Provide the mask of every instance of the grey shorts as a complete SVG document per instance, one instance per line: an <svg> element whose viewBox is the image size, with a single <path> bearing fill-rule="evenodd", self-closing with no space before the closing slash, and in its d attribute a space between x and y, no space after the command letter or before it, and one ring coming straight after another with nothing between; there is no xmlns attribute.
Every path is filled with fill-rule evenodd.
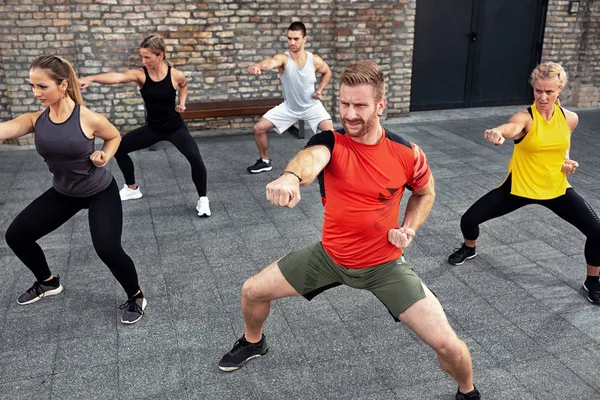
<svg viewBox="0 0 600 400"><path fill-rule="evenodd" d="M348 268L337 265L326 253L321 242L306 248L288 254L277 263L285 278L295 290L309 300L326 290L344 284L354 288L368 290L376 296L387 308L396 321L399 315L416 302L426 296L421 279L416 274L409 263L405 262L402 258L371 267L358 269Z"/></svg>

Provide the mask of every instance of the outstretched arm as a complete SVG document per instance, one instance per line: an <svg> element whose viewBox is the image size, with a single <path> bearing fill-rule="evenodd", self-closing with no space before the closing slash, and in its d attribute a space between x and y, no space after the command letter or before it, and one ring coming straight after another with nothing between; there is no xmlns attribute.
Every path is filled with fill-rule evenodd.
<svg viewBox="0 0 600 400"><path fill-rule="evenodd" d="M248 73L255 75L260 75L262 71L267 71L278 68L280 71L284 69L287 61L287 57L283 54L278 54L273 57L265 59L259 62L248 67Z"/></svg>
<svg viewBox="0 0 600 400"><path fill-rule="evenodd" d="M4 122L0 123L0 140L10 139L15 138L26 135L34 130L34 126L35 122L41 113L41 112L23 114L19 116L14 119Z"/></svg>
<svg viewBox="0 0 600 400"><path fill-rule="evenodd" d="M327 63L324 62L321 57L314 55L314 60L315 70L321 74L321 78L317 89L313 95L313 98L321 100L323 90L327 85L331 79L331 72L330 68Z"/></svg>
<svg viewBox="0 0 600 400"><path fill-rule="evenodd" d="M484 132L484 139L496 145L501 145L505 139L513 139L517 140L524 136L531 127L532 119L528 111L524 110L512 116L507 123L499 126L495 128L489 129Z"/></svg>
<svg viewBox="0 0 600 400"><path fill-rule="evenodd" d="M89 86L93 82L104 84L118 84L134 82L139 85L143 85L144 76L143 72L139 69L135 70L132 69L122 73L118 72L112 72L88 76L86 77L80 77L79 80L80 88L83 89Z"/></svg>
<svg viewBox="0 0 600 400"><path fill-rule="evenodd" d="M310 184L325 167L329 162L331 158L330 150L324 145L316 145L301 150L288 164L285 170L278 179L269 183L266 188L266 198L273 204L286 207L293 208L301 199L299 187Z"/></svg>

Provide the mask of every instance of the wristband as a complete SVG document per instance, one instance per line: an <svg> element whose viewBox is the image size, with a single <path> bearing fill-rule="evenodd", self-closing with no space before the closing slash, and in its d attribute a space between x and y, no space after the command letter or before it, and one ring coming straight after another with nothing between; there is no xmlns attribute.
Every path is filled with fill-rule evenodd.
<svg viewBox="0 0 600 400"><path fill-rule="evenodd" d="M297 174L294 172L289 170L285 170L279 175L281 176L287 173L290 174L294 175L299 181L300 184L302 182L302 178Z"/></svg>

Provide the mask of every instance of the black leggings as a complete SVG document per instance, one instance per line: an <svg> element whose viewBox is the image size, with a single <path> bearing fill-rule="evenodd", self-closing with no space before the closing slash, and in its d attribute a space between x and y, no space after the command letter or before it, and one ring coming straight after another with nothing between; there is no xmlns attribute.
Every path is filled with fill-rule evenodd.
<svg viewBox="0 0 600 400"><path fill-rule="evenodd" d="M588 203L572 188L568 188L565 194L556 198L548 200L538 200L521 197L510 194L511 188L511 176L509 175L505 182L499 187L489 192L474 203L461 218L461 230L465 239L470 240L476 240L479 235L479 225L486 221L509 213L526 205L533 204L541 205L549 209L561 218L574 226L587 237L584 252L587 264L593 266L600 266L600 219Z"/></svg>
<svg viewBox="0 0 600 400"><path fill-rule="evenodd" d="M124 251L121 244L122 224L122 207L117 185L114 178L108 188L92 196L83 198L77 198L64 195L51 188L36 199L23 210L10 225L6 233L6 242L17 256L34 274L38 282L48 279L51 275L44 253L36 241L61 226L83 208L89 208L88 218L93 245L100 259L107 265L114 276L124 289L129 298L139 290L138 279L134 264L131 259Z"/></svg>
<svg viewBox="0 0 600 400"><path fill-rule="evenodd" d="M128 153L150 147L160 141L166 140L173 144L184 156L189 162L191 167L192 179L196 187L199 197L206 196L207 188L207 172L198 148L197 142L193 139L185 125L178 129L168 134L162 134L150 129L147 124L124 135L115 156L115 158L124 176L126 185L131 185L135 184L134 165Z"/></svg>

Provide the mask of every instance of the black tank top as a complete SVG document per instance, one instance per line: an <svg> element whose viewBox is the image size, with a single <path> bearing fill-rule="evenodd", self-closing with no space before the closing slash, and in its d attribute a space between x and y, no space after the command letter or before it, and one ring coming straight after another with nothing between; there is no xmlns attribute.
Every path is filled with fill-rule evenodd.
<svg viewBox="0 0 600 400"><path fill-rule="evenodd" d="M53 187L60 193L74 197L89 197L106 189L112 181L112 175L107 169L94 166L89 157L95 150L95 141L85 136L80 123L80 105L76 104L73 111L67 120L61 123L54 123L50 118L49 114L50 108L46 108L35 123L35 145L38 152L44 159L53 175Z"/></svg>
<svg viewBox="0 0 600 400"><path fill-rule="evenodd" d="M146 78L145 82L140 91L144 101L146 110L146 120L149 128L157 132L167 134L182 127L184 123L179 113L175 110L176 96L177 92L173 86L171 76L171 66L168 66L168 71L164 79L158 82L153 81L150 77L146 67L143 68L145 73Z"/></svg>

